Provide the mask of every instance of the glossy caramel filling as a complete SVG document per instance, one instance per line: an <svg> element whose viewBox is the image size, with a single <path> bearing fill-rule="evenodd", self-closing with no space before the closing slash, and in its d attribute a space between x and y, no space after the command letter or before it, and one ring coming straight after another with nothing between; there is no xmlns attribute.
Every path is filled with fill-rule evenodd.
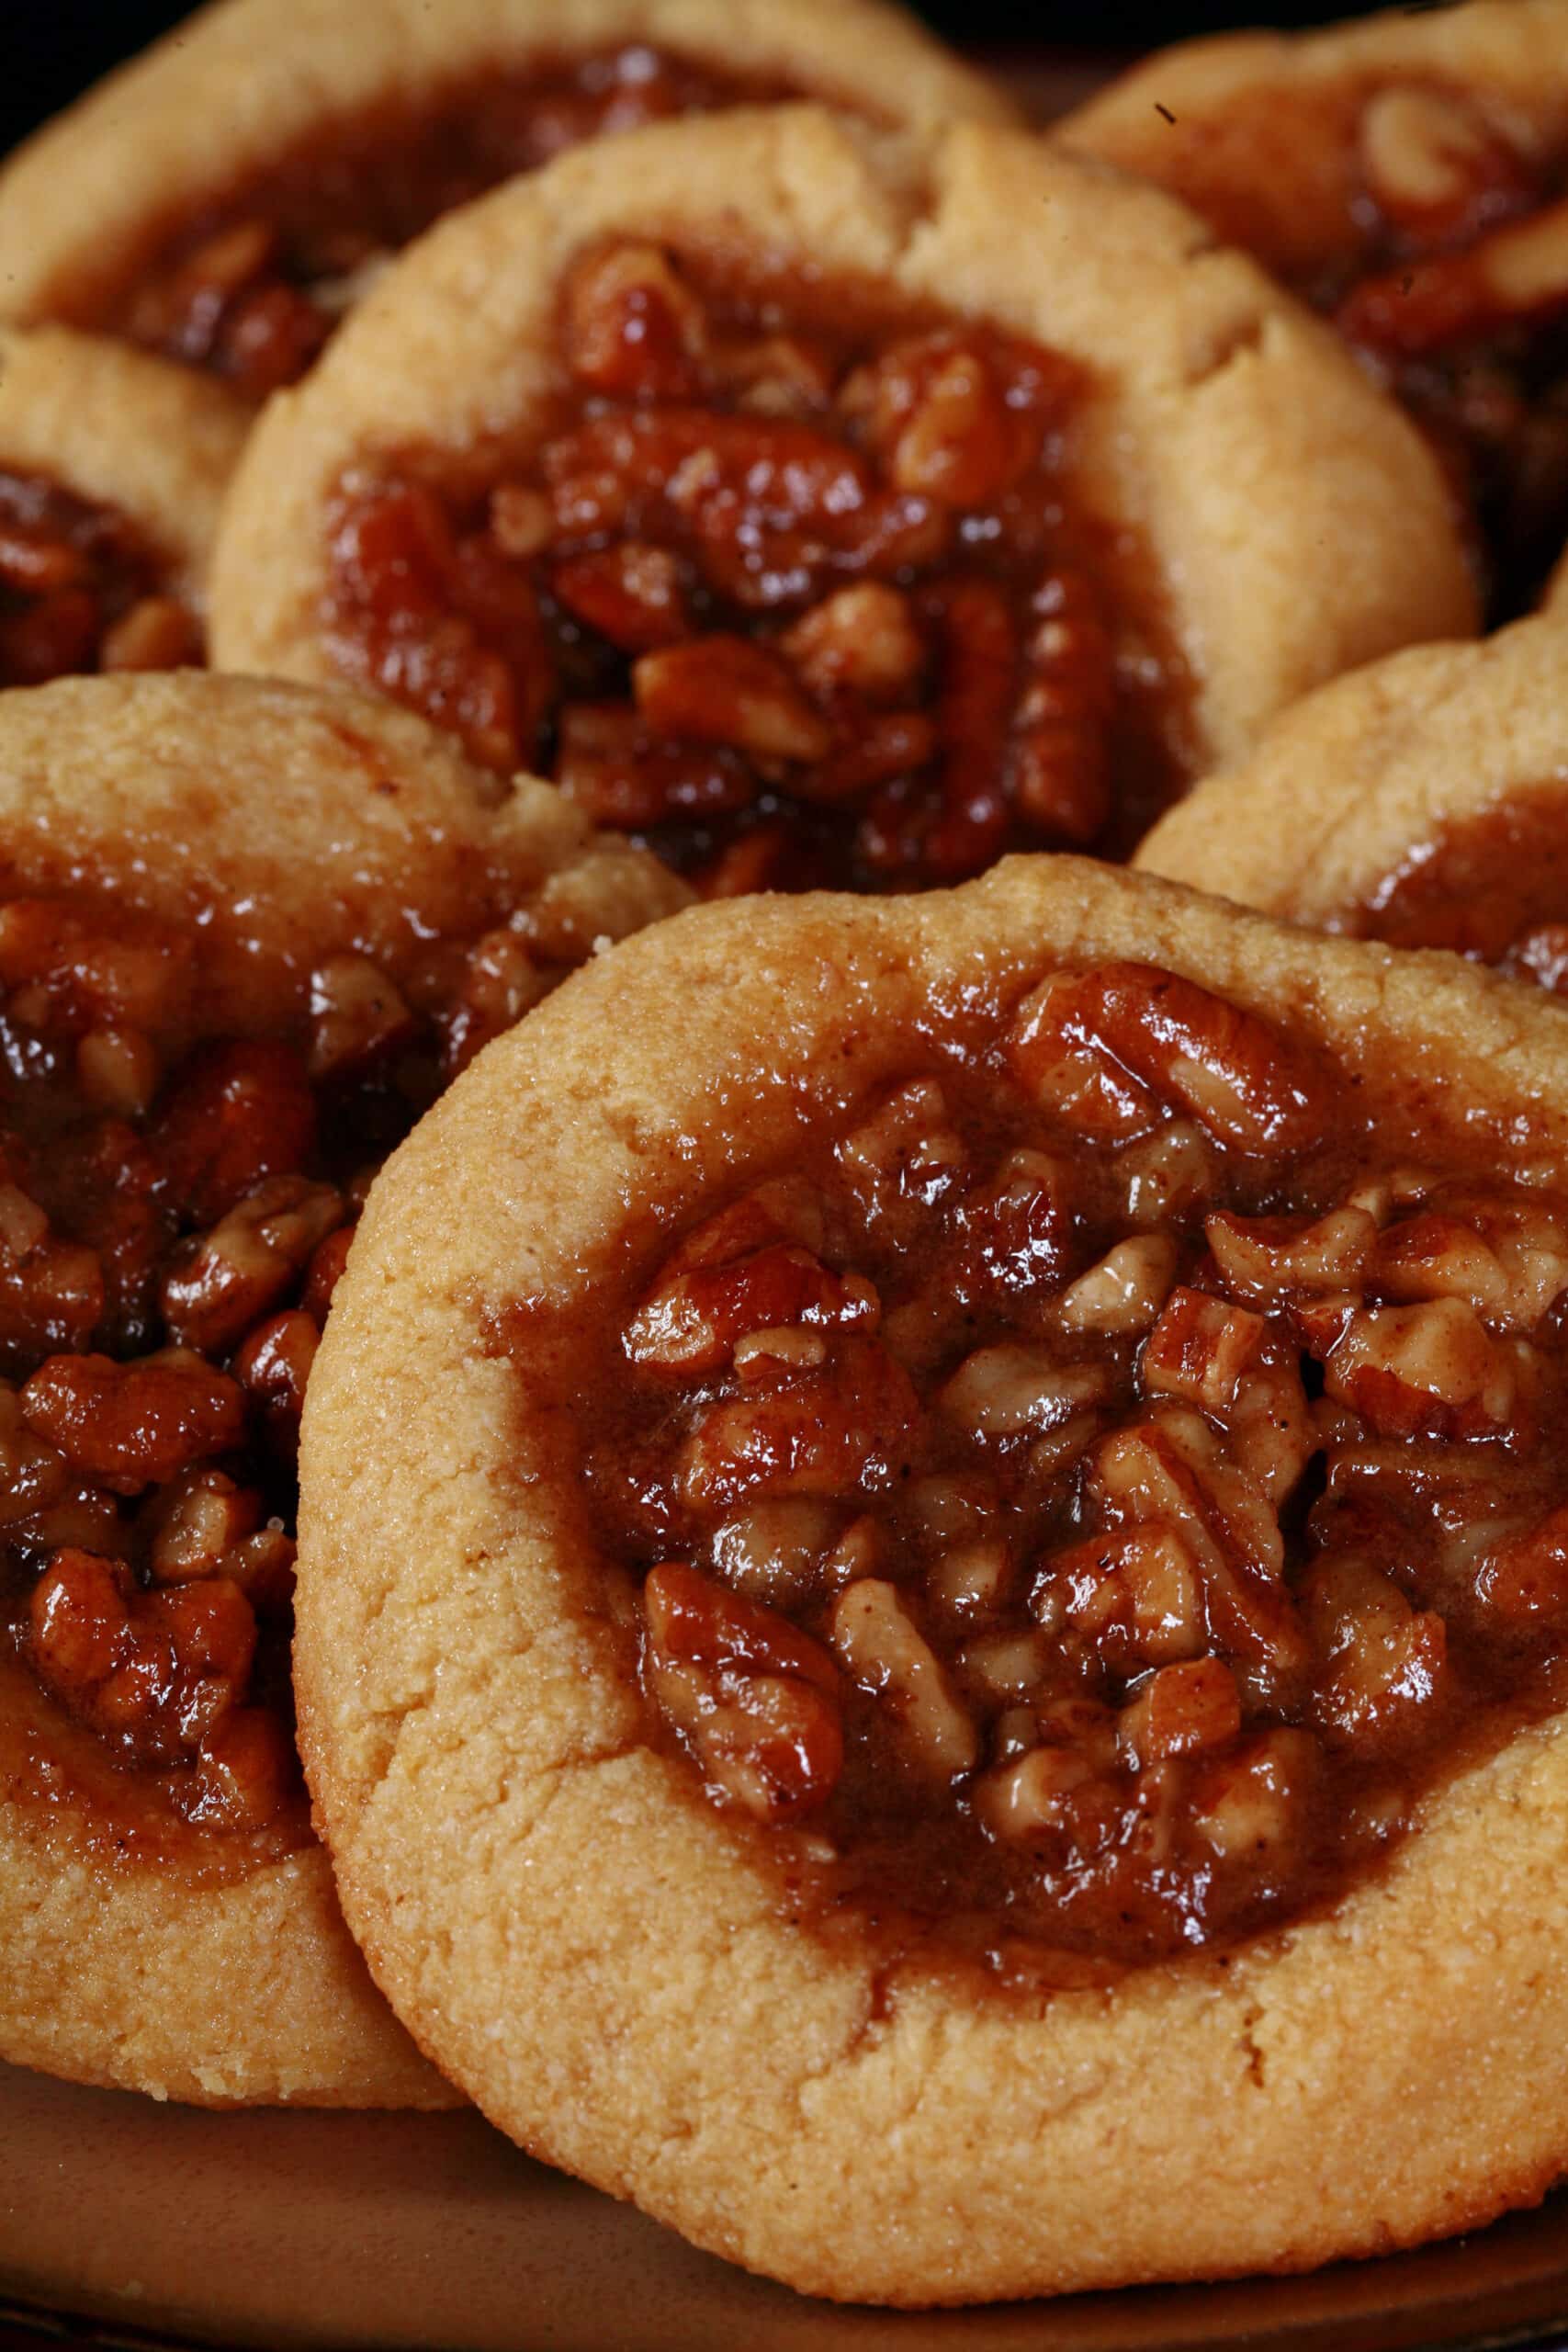
<svg viewBox="0 0 1568 2352"><path fill-rule="evenodd" d="M1526 789L1480 813L1437 827L1357 906L1332 924L1333 929L1408 948L1445 948L1560 993L1568 991L1568 823L1561 793Z"/></svg>
<svg viewBox="0 0 1568 2352"><path fill-rule="evenodd" d="M1356 1084L1316 1046L1153 967L1120 964L1055 974L998 1034L912 1046L908 1074L680 1238L644 1254L636 1290L595 1319L575 1407L588 1484L653 1731L726 1817L762 1848L791 1917L900 1953L979 1961L1017 1984L1089 1984L1186 1951L1222 1951L1332 1904L1392 1850L1435 1783L1561 1702L1568 1593L1568 1198L1500 1176L1497 1149L1415 1157L1407 1122L1364 1114Z"/></svg>
<svg viewBox="0 0 1568 2352"><path fill-rule="evenodd" d="M1526 153L1500 127L1477 95L1433 82L1390 85L1366 93L1357 132L1358 162L1344 256L1301 288L1335 322L1432 438L1474 524L1479 562L1495 621L1530 609L1568 535L1568 209L1562 156Z"/></svg>
<svg viewBox="0 0 1568 2352"><path fill-rule="evenodd" d="M584 256L562 290L559 387L530 461L461 490L414 458L344 481L333 514L325 641L342 670L454 729L479 761L552 775L594 820L645 842L711 896L769 888L919 888L976 874L1009 850L1072 844L1123 856L1190 773L1184 676L1162 628L1159 594L1129 531L1099 521L1076 489L1069 466L1081 371L1055 353L986 326L891 304L885 290L723 269L714 259L622 241Z"/></svg>
<svg viewBox="0 0 1568 2352"><path fill-rule="evenodd" d="M204 933L129 911L106 893L0 903L0 1046L7 1071L0 1142L0 1790L100 1865L152 1864L204 1884L243 1873L306 1842L310 1822L293 1744L290 1675L297 1434L310 1368L366 1189L378 1164L455 1070L561 976L506 922L472 938L434 940L397 981L366 956L337 953L288 979L267 1034L210 1035Z"/></svg>
<svg viewBox="0 0 1568 2352"><path fill-rule="evenodd" d="M121 291L109 323L166 356L221 376L254 400L299 379L320 354L338 321L387 260L450 209L582 142L671 118L829 92L734 73L640 42L574 57L498 65L413 103L389 105L319 128L265 171L214 197L197 218L174 224L136 281Z"/></svg>
<svg viewBox="0 0 1568 2352"><path fill-rule="evenodd" d="M118 670L168 669L201 662L203 633L192 609L169 588L169 567L128 518L111 507L85 501L40 474L0 467L0 688L43 684L58 676Z"/></svg>

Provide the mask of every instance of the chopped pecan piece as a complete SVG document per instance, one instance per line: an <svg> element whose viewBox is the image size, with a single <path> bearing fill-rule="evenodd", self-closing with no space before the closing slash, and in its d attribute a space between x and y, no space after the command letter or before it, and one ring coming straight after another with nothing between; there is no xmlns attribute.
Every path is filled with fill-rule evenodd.
<svg viewBox="0 0 1568 2352"><path fill-rule="evenodd" d="M280 1043L256 1039L200 1048L177 1077L150 1131L152 1147L186 1215L197 1223L211 1224L226 1216L264 1179L297 1169L310 1157L316 1133L316 1106L306 1072L297 1055Z"/></svg>
<svg viewBox="0 0 1568 2352"><path fill-rule="evenodd" d="M319 1243L344 1218L344 1202L335 1189L294 1175L267 1179L213 1227L185 1245L164 1277L162 1297L167 1329L179 1342L221 1355L279 1301L301 1273Z"/></svg>
<svg viewBox="0 0 1568 2352"><path fill-rule="evenodd" d="M1070 1828L1077 1814L1073 1800L1089 1789L1101 1789L1090 1764L1080 1753L1066 1747L1039 1747L986 1774L976 1793L978 1812L994 1837L1019 1842Z"/></svg>
<svg viewBox="0 0 1568 2352"><path fill-rule="evenodd" d="M160 1074L160 1057L152 1039L144 1031L107 1025L92 1030L78 1041L75 1053L76 1076L85 1098L91 1105L131 1119L144 1114L151 1106Z"/></svg>
<svg viewBox="0 0 1568 2352"><path fill-rule="evenodd" d="M1393 1581L1353 1555L1323 1560L1310 1571L1302 1590L1303 1607L1315 1644L1326 1657L1329 1672L1318 1690L1314 1710L1325 1731L1365 1741L1387 1729L1391 1718L1409 1710L1429 1706L1445 1693L1447 1632L1443 1618L1431 1611L1416 1611Z"/></svg>
<svg viewBox="0 0 1568 2352"><path fill-rule="evenodd" d="M175 596L164 594L143 596L105 631L99 652L100 665L105 672L168 670L200 664L204 650L201 628L192 612Z"/></svg>
<svg viewBox="0 0 1568 2352"><path fill-rule="evenodd" d="M1558 1617L1568 1606L1568 1507L1560 1507L1535 1527L1501 1544L1484 1558L1476 1577L1476 1590L1483 1602L1515 1621Z"/></svg>
<svg viewBox="0 0 1568 2352"><path fill-rule="evenodd" d="M780 1616L711 1582L682 1563L667 1563L652 1570L643 1587L649 1677L662 1703L691 1742L706 1774L731 1800L764 1822L792 1818L824 1803L837 1782L843 1753L838 1702L839 1679L829 1655Z"/></svg>
<svg viewBox="0 0 1568 2352"><path fill-rule="evenodd" d="M318 1328L311 1317L299 1308L273 1317L252 1329L234 1357L233 1374L259 1408L262 1426L270 1442L289 1459L296 1453L307 1385L319 1342Z"/></svg>
<svg viewBox="0 0 1568 2352"><path fill-rule="evenodd" d="M838 1158L854 1191L895 1246L902 1235L917 1231L923 1212L953 1192L969 1165L968 1148L953 1125L940 1085L927 1080L896 1091L871 1117L852 1130L838 1147Z"/></svg>
<svg viewBox="0 0 1568 2352"><path fill-rule="evenodd" d="M1015 484L1038 454L1044 416L1060 401L1070 382L1070 370L1063 364L1048 384L1037 361L1033 382L1021 382L1001 343L984 333L942 330L918 340L897 344L849 380L840 400L846 413L861 422L871 446L882 454L895 487L961 508L989 503Z"/></svg>
<svg viewBox="0 0 1568 2352"><path fill-rule="evenodd" d="M172 1762L197 1750L233 1707L248 1679L255 1643L255 1618L239 1588L220 1576L142 1595L121 1563L65 1550L34 1588L30 1610L30 1653L35 1668L50 1689L96 1729L122 1739L140 1761Z"/></svg>
<svg viewBox="0 0 1568 2352"><path fill-rule="evenodd" d="M1022 677L1013 725L1010 774L1012 800L1021 814L1042 836L1082 847L1091 843L1111 818L1112 791L1111 729L1115 705L1115 653L1101 598L1086 572L1052 573L1032 599L1030 629L1021 648Z"/></svg>
<svg viewBox="0 0 1568 2352"><path fill-rule="evenodd" d="M1118 1732L1123 1745L1139 1766L1226 1747L1240 1732L1242 1721L1241 1700L1234 1676L1221 1659L1206 1657L1160 1668L1139 1690L1136 1698L1122 1713Z"/></svg>
<svg viewBox="0 0 1568 2352"><path fill-rule="evenodd" d="M1194 1826L1200 1837L1223 1863L1260 1871L1283 1865L1306 1837L1313 1800L1321 1777L1321 1752L1315 1740L1305 1731L1283 1728L1258 1735L1203 1768L1197 1778L1192 1795Z"/></svg>
<svg viewBox="0 0 1568 2352"><path fill-rule="evenodd" d="M106 1315L107 1295L102 1263L94 1250L57 1239L38 1207L19 1193L16 1197L30 1214L23 1224L14 1215L0 1223L0 1346L14 1357L36 1359L46 1352L85 1347ZM0 1216L10 1189L0 1194Z"/></svg>
<svg viewBox="0 0 1568 2352"><path fill-rule="evenodd" d="M58 1450L72 1465L121 1492L132 1492L242 1443L244 1422L243 1394L234 1381L189 1350L175 1349L123 1365L103 1355L54 1355L47 1360L21 1390L23 1408L29 1428Z"/></svg>
<svg viewBox="0 0 1568 2352"><path fill-rule="evenodd" d="M1329 1124L1330 1102L1325 1080L1310 1052L1290 1046L1267 1023L1187 980L1143 965L1121 964L1053 976L1027 1003L1010 1045L1014 1068L1044 1109L1089 1136L1107 1138L1141 1131L1154 1123L1156 1104L1169 1105L1191 1116L1222 1145L1243 1153L1292 1156L1315 1145Z"/></svg>
<svg viewBox="0 0 1568 2352"><path fill-rule="evenodd" d="M1206 1616L1195 1555L1177 1524L1148 1521L1081 1542L1044 1562L1032 1601L1037 1616L1063 1621L1095 1645L1102 1656L1118 1668L1197 1657L1207 1638Z"/></svg>
<svg viewBox="0 0 1568 2352"><path fill-rule="evenodd" d="M763 1501L719 1524L713 1540L714 1564L726 1585L743 1596L774 1607L787 1607L809 1596L826 1569L842 1526L842 1513L832 1506L808 1497Z"/></svg>
<svg viewBox="0 0 1568 2352"><path fill-rule="evenodd" d="M1246 1218L1223 1210L1205 1219L1204 1233L1227 1290L1250 1305L1273 1306L1295 1293L1335 1294L1360 1288L1379 1234L1376 1222L1366 1210L1348 1204L1303 1227L1292 1218Z"/></svg>
<svg viewBox="0 0 1568 2352"><path fill-rule="evenodd" d="M626 1346L631 1359L689 1379L717 1367L744 1336L777 1326L874 1325L879 1309L874 1288L859 1276L838 1277L805 1250L780 1243L716 1268L694 1268L675 1273L646 1300L627 1327Z"/></svg>
<svg viewBox="0 0 1568 2352"><path fill-rule="evenodd" d="M700 391L705 379L705 316L698 300L659 247L620 243L578 263L569 278L566 292L566 356L575 377L596 392L611 397L637 400L680 400Z"/></svg>
<svg viewBox="0 0 1568 2352"><path fill-rule="evenodd" d="M1195 1556L1202 1577L1211 1636L1226 1656L1257 1661L1270 1676L1290 1679L1305 1662L1306 1642L1290 1599L1280 1585L1284 1551L1277 1519L1261 1489L1244 1474L1216 1459L1205 1459L1172 1428L1153 1422L1104 1440L1092 1457L1089 1490L1115 1523L1136 1526L1151 1519L1176 1528Z"/></svg>
<svg viewBox="0 0 1568 2352"><path fill-rule="evenodd" d="M559 603L620 650L637 653L673 645L693 633L691 605L680 562L672 553L660 547L631 540L609 548L582 553L558 564L550 575L551 591Z"/></svg>
<svg viewBox="0 0 1568 2352"><path fill-rule="evenodd" d="M980 1437L1004 1437L1057 1427L1081 1409L1105 1402L1113 1392L1113 1377L1103 1366L1063 1362L1049 1350L1017 1344L1005 1344L978 1351L965 1360L942 1392L939 1400L944 1414Z"/></svg>
<svg viewBox="0 0 1568 2352"><path fill-rule="evenodd" d="M739 636L720 635L702 638L643 656L634 666L633 680L638 711L649 726L662 734L733 747L755 757L804 763L821 758L829 747L829 730L801 693L784 662L766 650Z"/></svg>
<svg viewBox="0 0 1568 2352"><path fill-rule="evenodd" d="M880 1579L867 1578L848 1585L834 1603L830 1625L834 1645L852 1679L883 1698L898 1724L907 1756L919 1771L946 1780L971 1770L978 1758L978 1739L975 1725L952 1691L938 1659L914 1623L896 1587Z"/></svg>
<svg viewBox="0 0 1568 2352"><path fill-rule="evenodd" d="M1527 1203L1498 1204L1461 1197L1450 1205L1435 1204L1390 1226L1380 1238L1373 1266L1377 1283L1398 1301L1450 1297L1465 1301L1490 1323L1507 1329L1531 1329L1568 1283L1568 1230L1560 1217Z"/></svg>
<svg viewBox="0 0 1568 2352"><path fill-rule="evenodd" d="M633 831L677 820L732 813L750 806L758 789L752 774L734 752L724 745L697 747L671 740L651 727L637 711L618 705L573 704L562 710L556 775L562 789L600 824Z"/></svg>
<svg viewBox="0 0 1568 2352"><path fill-rule="evenodd" d="M206 1465L186 1472L153 1496L144 1513L144 1523L151 1535L148 1557L152 1578L160 1585L179 1583L215 1574L232 1547L255 1531L260 1515L260 1496L241 1487L224 1473Z"/></svg>
<svg viewBox="0 0 1568 2352"><path fill-rule="evenodd" d="M1258 1358L1268 1329L1262 1317L1193 1290L1179 1288L1169 1297L1144 1348L1141 1363L1142 1380L1148 1392L1180 1396L1213 1414L1224 1415L1234 1405L1240 1382Z"/></svg>
<svg viewBox="0 0 1568 2352"><path fill-rule="evenodd" d="M330 958L312 972L310 985L311 1041L309 1068L312 1080L334 1076L388 1054L410 1041L415 1029L410 1008L391 978L370 958L345 953Z"/></svg>
<svg viewBox="0 0 1568 2352"><path fill-rule="evenodd" d="M1043 1152L1024 1148L1007 1155L990 1184L967 1195L959 1214L987 1277L1014 1290L1054 1280L1065 1268L1074 1226L1067 1173L1061 1160ZM1118 1261L1111 1285L1123 1304L1131 1303L1122 1276L1135 1288L1142 1267L1136 1258Z"/></svg>
<svg viewBox="0 0 1568 2352"><path fill-rule="evenodd" d="M1177 1261L1177 1246L1163 1235L1138 1236L1119 1243L1065 1292L1058 1309L1064 1325L1070 1330L1112 1333L1143 1331L1156 1323L1150 1349L1170 1318L1170 1308L1164 1306ZM1145 1351L1145 1378L1154 1387L1162 1385L1149 1375L1149 1353Z"/></svg>
<svg viewBox="0 0 1568 2352"><path fill-rule="evenodd" d="M1444 1297L1416 1306L1355 1310L1325 1354L1324 1376L1327 1393L1362 1415L1377 1431L1390 1435L1464 1436L1498 1433L1507 1427L1516 1408L1517 1378L1513 1363L1488 1334L1472 1308L1454 1297Z"/></svg>
<svg viewBox="0 0 1568 2352"><path fill-rule="evenodd" d="M876 581L840 588L802 616L781 638L779 646L809 692L822 701L846 692L872 703L895 703L910 697L926 662L926 645L908 596L897 588Z"/></svg>
<svg viewBox="0 0 1568 2352"><path fill-rule="evenodd" d="M877 1343L850 1331L839 1340L827 1363L813 1370L779 1365L780 1377L761 1392L714 1404L699 1412L685 1451L684 1485L694 1505L723 1507L767 1494L836 1496L888 1484L908 1456L919 1419L919 1401L906 1374Z"/></svg>
<svg viewBox="0 0 1568 2352"><path fill-rule="evenodd" d="M276 1815L299 1785L299 1764L287 1729L269 1710L255 1706L237 1706L222 1716L203 1740L186 1788L181 1792L181 1809L194 1825L209 1829L238 1830L257 1828Z"/></svg>

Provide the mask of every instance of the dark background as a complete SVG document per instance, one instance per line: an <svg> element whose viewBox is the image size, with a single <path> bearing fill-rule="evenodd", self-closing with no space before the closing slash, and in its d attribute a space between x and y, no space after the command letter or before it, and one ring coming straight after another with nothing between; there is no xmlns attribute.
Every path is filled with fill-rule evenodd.
<svg viewBox="0 0 1568 2352"><path fill-rule="evenodd" d="M187 12L178 0L0 0L0 152L82 90L108 66L130 55ZM1058 46L1134 51L1190 34L1253 22L1307 23L1356 12L1352 0L1314 8L1309 0L1255 0L1252 7L1210 0L1104 0L1098 6L1065 6L1062 0L924 0L919 10L945 37L963 45Z"/></svg>

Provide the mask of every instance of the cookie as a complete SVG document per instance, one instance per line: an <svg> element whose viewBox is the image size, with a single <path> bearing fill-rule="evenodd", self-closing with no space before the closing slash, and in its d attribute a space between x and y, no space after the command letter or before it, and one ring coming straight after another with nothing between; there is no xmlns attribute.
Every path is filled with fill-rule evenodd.
<svg viewBox="0 0 1568 2352"><path fill-rule="evenodd" d="M1439 645L1409 650L1324 688L1279 719L1249 758L1201 784L1141 845L1140 866L1298 922L1408 947L1447 947L1556 989L1568 983L1568 729L1563 715L1568 642L1560 622L1538 616L1477 645Z"/></svg>
<svg viewBox="0 0 1568 2352"><path fill-rule="evenodd" d="M517 2141L736 2260L818 2295L918 2305L1306 2266L1464 2229L1540 2195L1568 2154L1564 1928L1568 1747L1556 1704L1564 1611L1563 1345L1551 1305L1568 1277L1568 1033L1537 995L1452 959L1315 938L1145 877L1044 857L1014 861L964 890L887 902L825 897L701 908L615 950L476 1062L380 1175L323 1344L304 1420L297 1672L302 1752L347 1917L384 1991L423 2047Z"/></svg>
<svg viewBox="0 0 1568 2352"><path fill-rule="evenodd" d="M221 499L250 424L250 413L220 386L108 341L54 327L0 334L0 686L43 684L51 676L106 669L172 668L202 660L206 570Z"/></svg>
<svg viewBox="0 0 1568 2352"><path fill-rule="evenodd" d="M826 884L901 888L963 877L1011 846L1077 844L1120 855L1195 773L1247 745L1271 712L1327 674L1412 637L1468 628L1472 604L1440 478L1417 439L1314 323L1158 193L990 127L893 140L807 107L740 113L636 132L637 145L587 148L453 216L390 272L306 386L273 405L246 454L214 562L214 650L220 665L370 683L454 727L479 760L538 764L597 819L648 841L709 894ZM998 240L998 219L1034 223L1031 235Z"/></svg>
<svg viewBox="0 0 1568 2352"><path fill-rule="evenodd" d="M257 400L303 372L386 257L453 206L578 142L672 115L781 97L818 97L883 124L1018 119L1003 93L950 55L904 10L880 0L220 0L89 94L23 147L0 178L0 315L26 322L52 319L121 334L227 378Z"/></svg>
<svg viewBox="0 0 1568 2352"><path fill-rule="evenodd" d="M288 1679L295 1441L300 1396L368 1172L457 1064L602 942L679 902L679 886L651 861L594 837L549 787L523 779L509 792L474 772L419 722L352 695L198 674L63 681L0 698L0 983L10 1083L0 1134L0 2057L77 2079L203 2103L444 2104L453 2097L386 2014L342 1925L293 1757Z"/></svg>
<svg viewBox="0 0 1568 2352"><path fill-rule="evenodd" d="M1427 431L1465 497L1494 612L1503 619L1530 606L1568 532L1568 424L1564 421L1565 362L1558 322L1568 285L1568 218L1559 196L1568 153L1568 21L1561 0L1475 0L1434 9L1393 8L1362 22L1295 35L1255 33L1189 43L1146 60L1063 122L1058 135L1076 151L1100 155L1161 183L1332 319L1362 359Z"/></svg>

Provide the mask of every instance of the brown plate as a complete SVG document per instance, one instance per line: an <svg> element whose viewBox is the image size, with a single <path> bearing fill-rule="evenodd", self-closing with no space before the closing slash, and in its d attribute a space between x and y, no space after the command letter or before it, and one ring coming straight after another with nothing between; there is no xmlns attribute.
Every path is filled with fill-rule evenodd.
<svg viewBox="0 0 1568 2352"><path fill-rule="evenodd" d="M1568 2193L1465 2241L1297 2278L1127 2292L962 2312L893 2315L812 2303L701 2254L641 2215L525 2158L471 2113L429 2117L265 2112L212 2115L0 2068L0 2301L231 2346L441 2346L458 2352L1174 2352L1177 2346L1246 2345L1292 2352L1392 2352L1392 2347L1503 2346L1537 2341L1568 2319Z"/></svg>

